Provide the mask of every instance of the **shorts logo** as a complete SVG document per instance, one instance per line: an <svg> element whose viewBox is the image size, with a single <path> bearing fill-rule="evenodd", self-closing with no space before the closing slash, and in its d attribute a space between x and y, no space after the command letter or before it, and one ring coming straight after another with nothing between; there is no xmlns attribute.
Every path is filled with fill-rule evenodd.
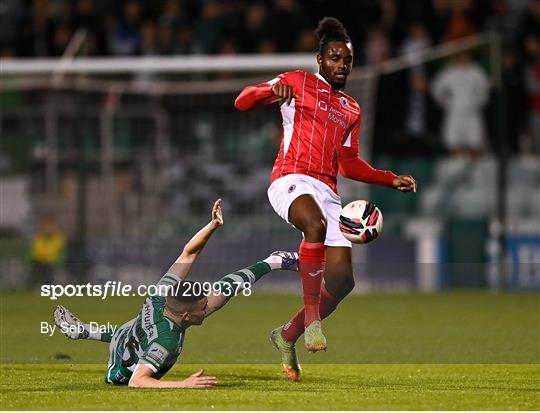
<svg viewBox="0 0 540 413"><path fill-rule="evenodd" d="M340 103L343 108L347 108L348 106L348 102L346 98L342 96L339 99Z"/></svg>
<svg viewBox="0 0 540 413"><path fill-rule="evenodd" d="M120 383L125 383L129 380L128 377L124 376L121 372L117 371L115 375L114 380Z"/></svg>
<svg viewBox="0 0 540 413"><path fill-rule="evenodd" d="M322 269L319 270L314 272L310 272L309 275L312 277L316 277L321 274L322 274L324 270Z"/></svg>
<svg viewBox="0 0 540 413"><path fill-rule="evenodd" d="M293 192L296 188L296 184L295 186L294 184L290 186L288 190L288 192L289 194Z"/></svg>

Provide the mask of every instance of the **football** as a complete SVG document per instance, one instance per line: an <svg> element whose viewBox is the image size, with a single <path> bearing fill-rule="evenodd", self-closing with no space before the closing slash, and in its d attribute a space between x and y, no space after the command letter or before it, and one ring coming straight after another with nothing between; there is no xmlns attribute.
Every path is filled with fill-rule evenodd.
<svg viewBox="0 0 540 413"><path fill-rule="evenodd" d="M345 238L353 243L362 244L370 242L377 238L381 232L383 227L383 217L381 212L377 206L371 202L364 200L357 200L351 202L344 207L341 213L339 227Z"/></svg>

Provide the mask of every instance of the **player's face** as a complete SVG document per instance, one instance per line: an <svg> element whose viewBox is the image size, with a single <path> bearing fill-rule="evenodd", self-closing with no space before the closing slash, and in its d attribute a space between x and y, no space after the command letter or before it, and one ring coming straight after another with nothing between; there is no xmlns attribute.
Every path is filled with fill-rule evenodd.
<svg viewBox="0 0 540 413"><path fill-rule="evenodd" d="M333 41L328 44L323 53L317 55L317 61L319 65L319 70L322 76L335 88L340 89L345 87L347 78L351 71L353 58L352 44L349 42L337 41Z"/></svg>
<svg viewBox="0 0 540 413"><path fill-rule="evenodd" d="M187 315L185 320L191 325L201 325L206 317L206 311L208 307L207 297L203 297L202 299L193 304L193 306L187 311Z"/></svg>

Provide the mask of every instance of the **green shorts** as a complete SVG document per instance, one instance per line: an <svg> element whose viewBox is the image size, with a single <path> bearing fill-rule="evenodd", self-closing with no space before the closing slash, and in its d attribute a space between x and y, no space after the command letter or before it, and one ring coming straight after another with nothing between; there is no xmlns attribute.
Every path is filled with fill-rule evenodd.
<svg viewBox="0 0 540 413"><path fill-rule="evenodd" d="M133 372L135 365L131 366L127 366L123 365L123 355L124 351L123 344L125 341L125 336L130 329L135 320L131 320L119 327L113 336L109 345L109 357L107 371L105 379L106 384L124 385L128 384L130 378Z"/></svg>

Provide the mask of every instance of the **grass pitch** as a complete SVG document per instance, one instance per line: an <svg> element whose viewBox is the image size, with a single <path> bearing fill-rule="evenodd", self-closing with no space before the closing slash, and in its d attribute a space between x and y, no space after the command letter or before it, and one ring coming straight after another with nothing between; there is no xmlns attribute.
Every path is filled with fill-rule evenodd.
<svg viewBox="0 0 540 413"><path fill-rule="evenodd" d="M299 383L293 383L283 380L275 365L206 365L206 371L219 377L220 383L217 388L207 390L161 389L131 389L126 387L108 386L103 383L103 365L50 365L26 366L16 365L2 368L2 409L36 409L139 410L272 410L276 409L307 410L338 410L342 409L393 410L409 409L478 410L534 410L540 407L538 377L540 371L537 366L523 365L305 365L305 380ZM178 365L167 377L171 379L179 379L204 366L200 365Z"/></svg>
<svg viewBox="0 0 540 413"><path fill-rule="evenodd" d="M1 296L0 358L1 364L0 409L177 410L271 410L277 409L384 410L424 409L428 410L540 410L540 302L538 294L504 294L456 293L436 295L377 295L349 297L324 325L330 346L328 352L309 355L300 350L305 379L300 383L287 382L280 373L277 355L268 341L268 332L292 314L299 304L300 297L263 295L235 299L224 310L207 320L203 326L188 332L180 362L164 378L178 380L201 368L218 377L219 387L210 390L132 389L103 384L108 346L99 342L70 341L58 333L50 337L39 333L40 321L51 321L51 311L57 303L31 294L5 294ZM60 301L86 321L122 323L135 315L141 303L141 298L108 300L74 298Z"/></svg>

